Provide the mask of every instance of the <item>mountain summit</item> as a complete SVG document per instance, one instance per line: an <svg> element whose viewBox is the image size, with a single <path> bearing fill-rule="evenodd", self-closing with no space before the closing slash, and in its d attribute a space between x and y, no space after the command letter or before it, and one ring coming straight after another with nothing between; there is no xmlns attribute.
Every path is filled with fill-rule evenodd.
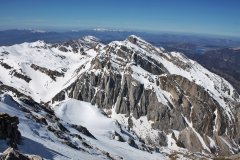
<svg viewBox="0 0 240 160"><path fill-rule="evenodd" d="M188 58L184 54L177 52L168 52L163 48L156 47L137 36L131 35L124 41L114 41L108 44L102 44L98 38L89 36L80 39L57 44L48 44L42 41L31 43L24 43L6 47L0 47L0 112L6 112L11 115L18 116L20 120L19 129L23 137L23 142L17 146L26 153L39 155L48 159L61 158L87 159L91 158L100 159L166 159L174 155L186 158L228 156L239 153L240 124L239 117L240 97L231 84L221 77L209 71L196 62ZM32 141L37 144L44 152L32 150L26 147Z"/></svg>

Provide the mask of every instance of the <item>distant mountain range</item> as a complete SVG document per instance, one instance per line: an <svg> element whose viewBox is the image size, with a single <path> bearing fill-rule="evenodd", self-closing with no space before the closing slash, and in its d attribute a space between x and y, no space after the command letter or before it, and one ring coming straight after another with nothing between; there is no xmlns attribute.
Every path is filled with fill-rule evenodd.
<svg viewBox="0 0 240 160"><path fill-rule="evenodd" d="M77 39L84 36L88 35L92 35L98 37L102 43L108 43L114 40L124 40L127 36L132 34L137 35L142 37L153 44L157 46L171 47L171 45L182 43L180 44L193 44L198 46L202 46L208 48L213 46L220 47L218 46L225 47L239 47L240 39L235 39L227 37L217 37L204 35L190 34L168 33L156 33L140 32L128 31L112 29L97 28L90 30L74 30L66 32L58 32L39 30L34 30L30 29L26 30L10 30L0 31L0 46L7 45L7 46L20 43L27 42L33 42L38 40L42 40L48 43L57 43L62 42L73 39Z"/></svg>

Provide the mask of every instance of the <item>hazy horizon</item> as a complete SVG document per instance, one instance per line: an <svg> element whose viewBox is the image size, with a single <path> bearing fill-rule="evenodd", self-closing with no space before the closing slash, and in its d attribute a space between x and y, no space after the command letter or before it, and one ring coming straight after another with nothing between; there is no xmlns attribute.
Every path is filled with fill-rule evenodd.
<svg viewBox="0 0 240 160"><path fill-rule="evenodd" d="M70 1L58 0L49 1L45 0L39 1L32 1L28 0L22 1L9 1L1 2L0 9L0 22L1 20L0 30L17 29L30 29L66 31L98 28L119 29L129 31L165 32L199 34L216 35L223 36L240 37L240 22L239 18L240 12L238 8L240 1L235 0L227 1L229 0L209 1L205 0L199 1L195 1L185 0L181 1L173 0L152 1L136 0L129 1L125 0L121 1L101 0L79 1L74 0Z"/></svg>

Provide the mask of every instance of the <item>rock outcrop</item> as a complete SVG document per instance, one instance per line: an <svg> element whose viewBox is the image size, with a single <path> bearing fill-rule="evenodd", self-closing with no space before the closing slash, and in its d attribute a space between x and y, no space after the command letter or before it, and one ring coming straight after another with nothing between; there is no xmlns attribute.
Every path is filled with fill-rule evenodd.
<svg viewBox="0 0 240 160"><path fill-rule="evenodd" d="M6 149L0 157L1 160L42 160L42 158L38 156L34 155L26 155L19 152L19 151L12 148L7 148L9 149Z"/></svg>
<svg viewBox="0 0 240 160"><path fill-rule="evenodd" d="M55 81L56 81L56 78L59 77L64 76L64 73L60 72L59 72L55 70L54 71L43 67L37 66L39 65L31 64L31 66L29 66L35 70L38 70L43 73L47 75Z"/></svg>
<svg viewBox="0 0 240 160"><path fill-rule="evenodd" d="M18 143L20 142L21 138L21 134L18 129L18 127L19 121L17 117L12 117L9 115L5 113L0 113L0 139L9 139L10 146L16 148Z"/></svg>
<svg viewBox="0 0 240 160"><path fill-rule="evenodd" d="M87 128L80 125L72 125L73 129L74 128L81 133L91 138L96 139L87 129Z"/></svg>

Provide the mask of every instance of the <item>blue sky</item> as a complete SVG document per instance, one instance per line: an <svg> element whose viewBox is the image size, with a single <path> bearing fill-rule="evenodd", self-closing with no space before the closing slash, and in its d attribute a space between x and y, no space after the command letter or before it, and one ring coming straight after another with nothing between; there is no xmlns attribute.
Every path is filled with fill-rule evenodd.
<svg viewBox="0 0 240 160"><path fill-rule="evenodd" d="M19 29L26 28L56 30L66 30L92 28L113 28L129 30L160 31L182 32L191 33L203 33L221 35L240 36L240 0L0 0L0 29L11 29L15 28Z"/></svg>

